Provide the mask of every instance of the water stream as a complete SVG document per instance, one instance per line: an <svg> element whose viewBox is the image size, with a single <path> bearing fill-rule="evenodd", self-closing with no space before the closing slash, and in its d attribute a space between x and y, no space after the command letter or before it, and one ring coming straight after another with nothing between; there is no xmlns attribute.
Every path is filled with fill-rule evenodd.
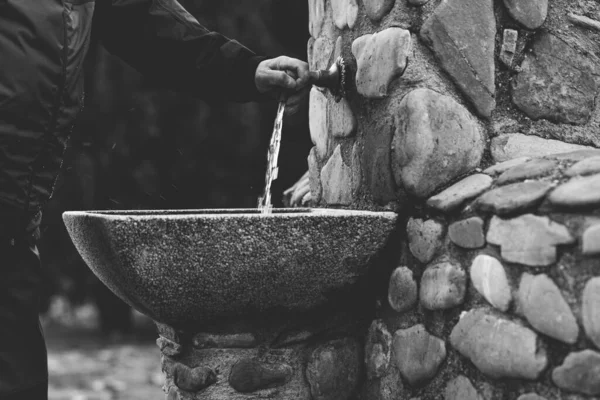
<svg viewBox="0 0 600 400"><path fill-rule="evenodd" d="M277 166L281 140L283 117L285 109L285 101L279 102L277 113L274 124L273 131L269 147L268 156L268 162L265 180L265 186L263 196L259 198L259 203L258 207L262 214L267 214L271 213L272 206L271 201L271 186L273 180L277 179L278 173L278 166Z"/></svg>

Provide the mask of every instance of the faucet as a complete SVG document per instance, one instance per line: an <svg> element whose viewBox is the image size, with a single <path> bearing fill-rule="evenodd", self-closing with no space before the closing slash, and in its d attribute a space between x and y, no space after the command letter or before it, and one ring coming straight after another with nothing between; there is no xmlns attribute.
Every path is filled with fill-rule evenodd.
<svg viewBox="0 0 600 400"><path fill-rule="evenodd" d="M329 69L312 71L309 72L309 82L316 86L328 89L334 97L336 102L339 102L344 96L345 98L348 85L350 80L348 76L348 66L342 57L338 57Z"/></svg>

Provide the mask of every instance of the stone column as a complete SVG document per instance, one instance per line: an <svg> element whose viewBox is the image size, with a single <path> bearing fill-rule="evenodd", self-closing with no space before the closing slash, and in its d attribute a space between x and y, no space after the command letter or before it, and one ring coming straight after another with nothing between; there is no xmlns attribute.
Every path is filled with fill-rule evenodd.
<svg viewBox="0 0 600 400"><path fill-rule="evenodd" d="M318 88L311 89L310 126L314 146L308 158L312 196L316 206L398 211L406 220L405 236L396 245L404 249L379 296L379 307L365 339L365 375L358 391L364 400L410 399L484 400L499 399L584 399L600 395L600 149L600 107L597 98L600 81L600 3L533 0L309 0L310 12L308 54L311 68L324 69L341 54L352 68L354 88L339 102Z"/></svg>
<svg viewBox="0 0 600 400"><path fill-rule="evenodd" d="M359 383L363 374L363 338L372 314L361 310L323 310L301 315L261 315L231 319L226 322L221 321L209 324L205 329L197 328L175 329L165 324L157 323L159 334L157 343L161 350L161 365L166 377L164 388L167 400L273 399L312 399L329 400L349 398L359 390Z"/></svg>

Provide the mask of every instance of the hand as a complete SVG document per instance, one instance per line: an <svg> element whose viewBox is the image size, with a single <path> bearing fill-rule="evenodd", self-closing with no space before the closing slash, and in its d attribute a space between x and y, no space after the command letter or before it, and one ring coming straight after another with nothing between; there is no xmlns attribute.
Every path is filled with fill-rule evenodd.
<svg viewBox="0 0 600 400"><path fill-rule="evenodd" d="M264 60L257 68L255 75L255 85L260 93L267 93L278 99L287 98L286 105L286 114L290 115L297 111L300 104L308 96L309 82L309 71L308 64L304 61L284 56L272 59Z"/></svg>

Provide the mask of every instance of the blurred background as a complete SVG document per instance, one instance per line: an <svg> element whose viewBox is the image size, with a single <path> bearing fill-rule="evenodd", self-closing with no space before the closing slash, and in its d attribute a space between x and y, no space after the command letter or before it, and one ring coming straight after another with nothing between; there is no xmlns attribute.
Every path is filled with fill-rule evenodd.
<svg viewBox="0 0 600 400"><path fill-rule="evenodd" d="M133 69L105 51L94 39L86 63L86 106L79 118L65 158L66 171L59 181L53 198L46 208L42 227L43 237L39 246L47 276L44 310L44 321L49 339L51 372L60 358L53 359L53 349L75 349L77 338L69 338L65 325L83 325L96 343L103 337L108 339L134 337L143 319L110 293L89 271L74 248L62 222L61 215L65 210L119 209L254 208L263 190L267 151L277 105L273 102L238 104L199 100L173 92L156 89ZM205 26L239 41L259 54L270 56L287 55L305 60L308 37L308 2L304 0L179 0ZM283 190L294 184L307 169L306 157L312 145L308 129L308 103L297 114L284 120L279 177L273 187L273 204L280 207ZM158 368L158 348L152 350L153 367ZM87 399L64 394L53 398ZM121 398L135 399L131 393ZM80 373L86 376L78 360Z"/></svg>

